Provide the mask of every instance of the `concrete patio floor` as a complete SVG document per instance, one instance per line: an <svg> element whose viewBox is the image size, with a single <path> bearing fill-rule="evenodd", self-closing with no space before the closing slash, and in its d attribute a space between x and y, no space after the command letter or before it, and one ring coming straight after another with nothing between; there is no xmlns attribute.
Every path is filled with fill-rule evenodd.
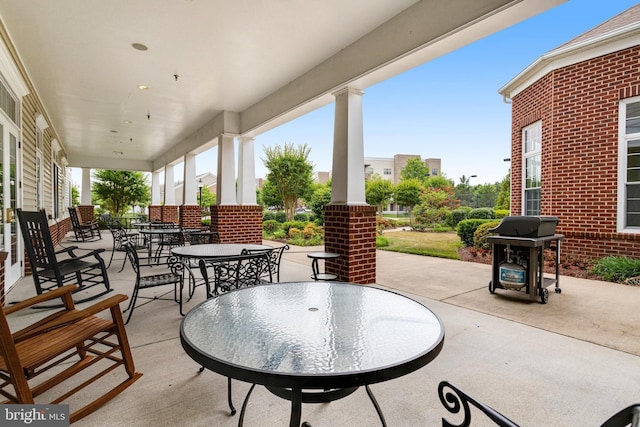
<svg viewBox="0 0 640 427"><path fill-rule="evenodd" d="M499 290L493 295L486 289L491 276L490 266L443 259L377 251L377 286L407 295L426 305L443 320L446 335L444 349L435 360L420 370L400 378L371 386L390 426L440 426L442 417L458 424L462 419L447 412L438 400L437 389L439 381L447 380L524 426L597 426L623 407L640 401L640 288L562 276L560 280L561 294L552 292L546 305L531 301L521 292ZM198 365L185 354L179 340L180 315L176 304L168 301L156 301L135 310L127 329L137 369L145 376L105 406L76 424L82 426L236 426L239 416L230 416L226 401L226 378L209 371L198 374ZM326 404L303 404L303 419L315 426L379 426L380 422L364 388L344 399ZM252 395L245 418L245 426L288 426L290 404L258 386ZM305 254L320 248L293 247L284 255L281 267L281 281L310 281L311 263ZM130 295L135 278L130 264L119 274L123 253L117 253L108 274L115 292ZM31 276L21 280L6 297L9 303L35 294ZM86 248L111 247L111 237L104 233L102 241L75 243L69 234L62 244ZM233 397L236 408L240 407L250 384L234 381ZM203 300L204 294L200 287L193 300L186 304L186 310ZM474 426L493 425L474 412ZM29 321L42 313L30 313L15 322Z"/></svg>

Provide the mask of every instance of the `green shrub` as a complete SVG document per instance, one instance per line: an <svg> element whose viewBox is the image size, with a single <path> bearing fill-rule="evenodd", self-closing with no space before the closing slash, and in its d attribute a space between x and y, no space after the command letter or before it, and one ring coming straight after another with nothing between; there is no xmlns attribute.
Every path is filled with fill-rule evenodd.
<svg viewBox="0 0 640 427"><path fill-rule="evenodd" d="M632 277L640 276L640 260L627 257L622 257L611 256L600 259L596 262L593 271L597 274L603 277L604 280L616 282L622 282L626 279Z"/></svg>
<svg viewBox="0 0 640 427"><path fill-rule="evenodd" d="M276 216L275 212L267 211L263 213L262 221L264 222L272 220L276 220Z"/></svg>
<svg viewBox="0 0 640 427"><path fill-rule="evenodd" d="M510 215L510 211L507 209L497 209L493 212L495 212L495 218L497 219L501 219L505 217Z"/></svg>
<svg viewBox="0 0 640 427"><path fill-rule="evenodd" d="M429 229L430 227L429 225L420 223L414 223L411 228L414 231L423 232Z"/></svg>
<svg viewBox="0 0 640 427"><path fill-rule="evenodd" d="M286 236L286 232L280 228L273 233L273 238L276 239L284 239Z"/></svg>
<svg viewBox="0 0 640 427"><path fill-rule="evenodd" d="M473 247L480 249L490 249L490 245L487 241L487 236L496 233L490 233L488 230L495 227L501 222L497 220L492 220L479 225L474 233L473 238Z"/></svg>
<svg viewBox="0 0 640 427"><path fill-rule="evenodd" d="M394 222L388 219L384 218L377 217L376 219L377 229L378 234L387 229L392 228L395 226Z"/></svg>
<svg viewBox="0 0 640 427"><path fill-rule="evenodd" d="M389 245L389 241L386 237L382 236L377 236L376 239L376 247L385 247Z"/></svg>
<svg viewBox="0 0 640 427"><path fill-rule="evenodd" d="M467 219L467 214L473 209L470 207L461 207L451 211L450 219L448 219L448 225L452 228L456 227L460 221Z"/></svg>
<svg viewBox="0 0 640 427"><path fill-rule="evenodd" d="M262 228L265 233L272 234L277 230L281 229L281 224L274 219L273 219L265 221L262 225Z"/></svg>
<svg viewBox="0 0 640 427"><path fill-rule="evenodd" d="M283 223L286 222L286 216L285 212L281 211L279 211L275 213L275 218L279 223Z"/></svg>
<svg viewBox="0 0 640 427"><path fill-rule="evenodd" d="M202 219L201 222L201 226L206 227L210 227L211 223L211 220L209 219Z"/></svg>
<svg viewBox="0 0 640 427"><path fill-rule="evenodd" d="M474 244L474 234L477 228L482 224L493 220L489 219L467 219L460 222L457 227L457 233L464 245L471 248Z"/></svg>
<svg viewBox="0 0 640 427"><path fill-rule="evenodd" d="M489 208L485 207L483 208L479 208L473 209L468 213L467 218L468 219L495 219L495 213L493 209L494 208Z"/></svg>
<svg viewBox="0 0 640 427"><path fill-rule="evenodd" d="M306 224L307 223L300 221L286 221L281 224L281 226L285 233L285 235L289 235L289 230L292 228L296 228L300 230L304 229Z"/></svg>
<svg viewBox="0 0 640 427"><path fill-rule="evenodd" d="M309 215L306 213L301 213L303 212L294 214L294 220L297 221L308 222L309 220Z"/></svg>
<svg viewBox="0 0 640 427"><path fill-rule="evenodd" d="M446 225L436 224L431 229L432 232L448 232L452 231L452 228Z"/></svg>

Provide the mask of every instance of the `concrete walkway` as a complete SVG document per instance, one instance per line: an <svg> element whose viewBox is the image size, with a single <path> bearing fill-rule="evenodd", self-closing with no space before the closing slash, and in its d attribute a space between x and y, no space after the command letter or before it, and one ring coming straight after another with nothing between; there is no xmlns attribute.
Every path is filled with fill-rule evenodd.
<svg viewBox="0 0 640 427"><path fill-rule="evenodd" d="M461 419L448 414L438 400L437 385L446 379L524 426L598 426L617 410L640 401L640 317L638 311L640 288L561 276L562 294L551 292L548 304L530 301L523 292L498 290L493 296L487 289L491 274L489 265L377 251L377 285L412 297L432 309L444 322L446 333L444 349L434 361L420 370L400 378L371 386L390 426L439 426L443 417L458 424ZM197 373L197 366L182 350L179 340L180 316L175 303L158 301L136 310L127 328L137 367L145 375L131 388L95 413L76 424L82 426L237 426L237 416L230 417L226 404L226 378L211 372ZM381 424L363 389L346 398L329 404L303 405L303 418L315 426L376 426ZM259 386L252 396L245 419L245 426L288 426L289 405ZM306 253L323 248L292 247L284 256L281 268L281 281L309 280L311 269ZM130 266L119 274L120 262L115 261L108 273L117 292L130 294L134 277ZM11 301L33 293L32 280L26 277L7 298ZM234 402L240 406L249 385L234 381ZM110 239L101 242L79 244L83 247L110 246ZM474 426L490 425L480 415L474 414ZM200 302L204 297L197 295L187 308ZM39 314L30 314L16 322L26 321Z"/></svg>

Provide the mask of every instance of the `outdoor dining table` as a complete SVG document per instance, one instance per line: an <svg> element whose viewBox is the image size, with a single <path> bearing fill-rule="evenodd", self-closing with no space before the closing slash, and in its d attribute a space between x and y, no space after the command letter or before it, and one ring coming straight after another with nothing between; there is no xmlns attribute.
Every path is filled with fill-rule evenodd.
<svg viewBox="0 0 640 427"><path fill-rule="evenodd" d="M397 293L368 286L347 283L315 282L286 282L262 285L231 291L201 303L189 311L182 321L180 332L182 346L188 355L201 366L231 378L252 383L241 410L238 425L242 426L248 400L256 384L262 384L272 393L291 402L290 426L300 427L302 403L322 403L344 398L363 385L382 423L387 424L369 385L404 376L428 364L440 353L444 343L444 327L438 316L421 303Z"/></svg>
<svg viewBox="0 0 640 427"><path fill-rule="evenodd" d="M213 244L205 244L184 246L176 247L171 249L172 254L182 258L189 258L208 259L220 257L240 255L243 249L250 250L265 250L272 249L272 246L256 244L230 243L217 243Z"/></svg>
<svg viewBox="0 0 640 427"><path fill-rule="evenodd" d="M156 228L140 229L139 232L145 236L145 240L147 244L148 252L148 259L150 263L152 256L152 246L154 237L159 237L160 245L166 236L178 236L182 232L181 229L176 227L177 228Z"/></svg>

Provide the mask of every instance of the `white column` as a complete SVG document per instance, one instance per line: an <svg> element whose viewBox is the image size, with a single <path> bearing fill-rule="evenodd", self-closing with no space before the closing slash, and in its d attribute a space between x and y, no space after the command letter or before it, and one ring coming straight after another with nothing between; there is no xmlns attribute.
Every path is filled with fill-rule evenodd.
<svg viewBox="0 0 640 427"><path fill-rule="evenodd" d="M236 205L235 172L235 151L234 136L229 134L221 134L218 138L217 192L216 201L217 205Z"/></svg>
<svg viewBox="0 0 640 427"><path fill-rule="evenodd" d="M83 206L88 206L92 204L91 199L91 168L82 168L82 174L81 195L81 199L80 204Z"/></svg>
<svg viewBox="0 0 640 427"><path fill-rule="evenodd" d="M175 205L175 188L174 169L173 165L165 165L164 184L164 205Z"/></svg>
<svg viewBox="0 0 640 427"><path fill-rule="evenodd" d="M240 205L257 205L256 194L255 164L254 149L254 139L249 137L239 137L238 152L238 179L237 200Z"/></svg>
<svg viewBox="0 0 640 427"><path fill-rule="evenodd" d="M195 154L187 153L184 157L183 191L182 198L182 205L197 205L197 191L198 191L196 179L196 158Z"/></svg>
<svg viewBox="0 0 640 427"><path fill-rule="evenodd" d="M333 157L332 174L332 191L331 204L366 205L365 190L363 129L362 102L363 91L348 87L334 93L336 100L335 111Z"/></svg>
<svg viewBox="0 0 640 427"><path fill-rule="evenodd" d="M160 186L160 171L156 171L152 173L151 198L151 205L155 206L160 205L161 201Z"/></svg>

